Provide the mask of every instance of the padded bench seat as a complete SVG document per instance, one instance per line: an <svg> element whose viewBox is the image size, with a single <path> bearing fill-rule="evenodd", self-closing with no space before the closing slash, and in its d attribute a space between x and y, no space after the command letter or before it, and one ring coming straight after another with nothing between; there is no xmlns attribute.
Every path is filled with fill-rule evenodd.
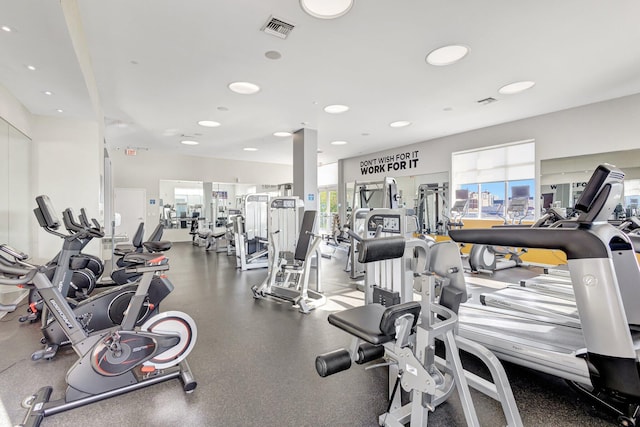
<svg viewBox="0 0 640 427"><path fill-rule="evenodd" d="M127 254L128 253L136 251L136 247L132 244L118 244L114 249L114 254L119 256L123 256Z"/></svg>
<svg viewBox="0 0 640 427"><path fill-rule="evenodd" d="M348 309L337 313L333 313L328 316L329 323L373 345L380 345L395 339L395 320L400 317L406 314L410 314L414 316L412 327L415 327L421 310L420 304L414 301L392 306L388 308L379 304L371 304L359 307Z"/></svg>
<svg viewBox="0 0 640 427"><path fill-rule="evenodd" d="M132 252L124 256L123 260L128 266L141 265L146 264L149 262L162 256L162 254L158 253L142 253Z"/></svg>

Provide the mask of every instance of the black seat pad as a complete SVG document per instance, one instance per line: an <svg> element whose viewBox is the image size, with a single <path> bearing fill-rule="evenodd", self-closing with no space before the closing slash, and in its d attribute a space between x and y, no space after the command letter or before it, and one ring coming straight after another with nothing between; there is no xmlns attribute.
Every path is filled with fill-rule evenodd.
<svg viewBox="0 0 640 427"><path fill-rule="evenodd" d="M409 314L413 316L412 328L417 324L421 309L420 303L412 301L387 307L378 304L371 304L346 310L329 315L328 322L351 334L372 344L377 345L386 343L395 339L395 321L400 317L404 315Z"/></svg>
<svg viewBox="0 0 640 427"><path fill-rule="evenodd" d="M155 253L144 253L132 252L124 255L123 261L130 266L135 265L145 264L155 259L159 258L163 254ZM165 260L166 262L166 257Z"/></svg>
<svg viewBox="0 0 640 427"><path fill-rule="evenodd" d="M135 246L131 244L117 244L114 250L114 254L120 256L122 256L128 253L132 252L136 250Z"/></svg>
<svg viewBox="0 0 640 427"><path fill-rule="evenodd" d="M173 244L169 241L149 241L142 244L144 245L144 246L148 251L153 252L163 252L169 250Z"/></svg>
<svg viewBox="0 0 640 427"><path fill-rule="evenodd" d="M370 304L363 306L357 307L345 310L341 312L330 314L328 318L329 323L355 336L375 345L383 344L394 339L394 334L388 335L383 334L380 330L380 322L387 308L379 304Z"/></svg>

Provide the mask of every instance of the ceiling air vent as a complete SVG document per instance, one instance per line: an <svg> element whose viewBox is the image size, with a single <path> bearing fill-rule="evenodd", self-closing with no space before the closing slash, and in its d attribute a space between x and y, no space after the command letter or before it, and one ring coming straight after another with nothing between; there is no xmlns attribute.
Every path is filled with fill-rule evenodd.
<svg viewBox="0 0 640 427"><path fill-rule="evenodd" d="M294 24L291 24L273 16L270 17L260 30L274 36L284 39L286 39L289 34L295 26Z"/></svg>
<svg viewBox="0 0 640 427"><path fill-rule="evenodd" d="M498 100L492 97L488 97L477 101L477 103L481 104L482 105L487 105L489 104L497 101Z"/></svg>

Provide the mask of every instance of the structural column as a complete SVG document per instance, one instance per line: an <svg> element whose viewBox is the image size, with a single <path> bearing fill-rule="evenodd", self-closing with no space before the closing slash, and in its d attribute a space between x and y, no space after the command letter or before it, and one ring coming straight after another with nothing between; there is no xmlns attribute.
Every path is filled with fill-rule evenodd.
<svg viewBox="0 0 640 427"><path fill-rule="evenodd" d="M293 195L301 198L304 202L304 210L318 210L317 160L317 130L303 129L296 131L293 135Z"/></svg>
<svg viewBox="0 0 640 427"><path fill-rule="evenodd" d="M337 190L338 198L338 212L340 220L340 224L346 224L347 204L346 186L344 178L344 159L338 159L338 186Z"/></svg>
<svg viewBox="0 0 640 427"><path fill-rule="evenodd" d="M203 207L202 214L206 219L206 221L212 223L212 230L215 226L217 213L213 211L212 202L213 182L203 182Z"/></svg>

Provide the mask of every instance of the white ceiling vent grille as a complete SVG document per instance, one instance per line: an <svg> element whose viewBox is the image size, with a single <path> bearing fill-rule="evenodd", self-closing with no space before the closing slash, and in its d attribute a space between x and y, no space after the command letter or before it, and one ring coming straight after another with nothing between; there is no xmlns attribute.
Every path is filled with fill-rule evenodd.
<svg viewBox="0 0 640 427"><path fill-rule="evenodd" d="M273 16L270 17L260 30L274 36L284 39L286 39L295 26L294 24L288 23L280 19Z"/></svg>
<svg viewBox="0 0 640 427"><path fill-rule="evenodd" d="M489 98L481 99L476 102L482 105L487 105L498 101L496 99L492 97L487 97Z"/></svg>

